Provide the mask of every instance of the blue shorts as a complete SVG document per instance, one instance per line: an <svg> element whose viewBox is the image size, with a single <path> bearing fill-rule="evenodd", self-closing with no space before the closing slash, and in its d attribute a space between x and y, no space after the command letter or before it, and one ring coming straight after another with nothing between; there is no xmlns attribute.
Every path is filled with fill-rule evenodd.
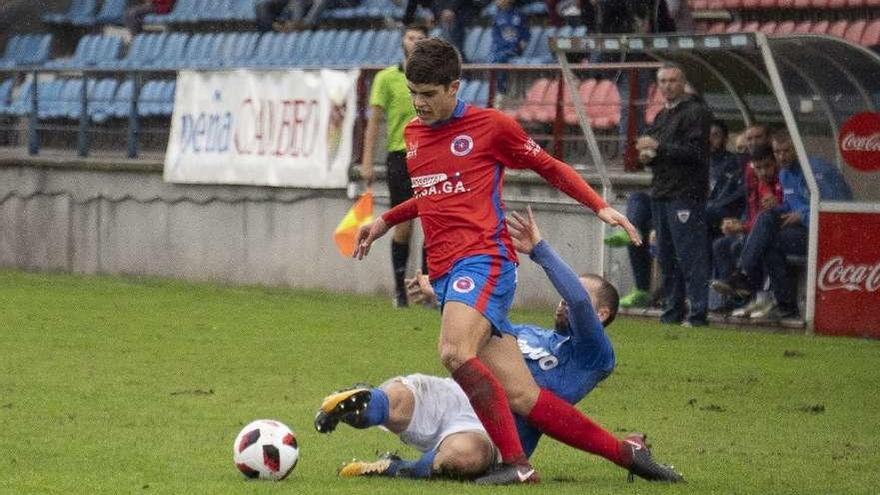
<svg viewBox="0 0 880 495"><path fill-rule="evenodd" d="M488 255L477 255L459 259L446 274L431 282L441 308L448 302L453 301L463 303L477 310L491 323L493 334L510 333L513 327L507 317L515 294L517 275L517 265L506 259Z"/></svg>

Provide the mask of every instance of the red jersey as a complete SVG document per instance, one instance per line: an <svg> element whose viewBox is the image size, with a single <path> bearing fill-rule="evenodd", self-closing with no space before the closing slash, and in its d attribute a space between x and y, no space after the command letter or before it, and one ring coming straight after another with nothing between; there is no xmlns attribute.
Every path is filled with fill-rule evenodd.
<svg viewBox="0 0 880 495"><path fill-rule="evenodd" d="M750 160L746 166L747 174L747 202L746 219L743 226L747 233L750 231L758 214L762 212L761 198L770 195L775 195L778 204L782 204L783 196L783 190L781 185L778 180L778 176L773 178L769 184L759 180L755 174Z"/></svg>
<svg viewBox="0 0 880 495"><path fill-rule="evenodd" d="M407 157L407 166L412 183L413 198L384 213L383 218L389 226L419 216L424 232L430 278L435 279L445 274L458 259L485 253L518 262L505 221L505 208L502 198L504 168L532 169L558 189L597 212L607 205L571 167L547 154L513 119L493 109L476 108L459 101L450 120L427 126L416 117L407 126L404 133Z"/></svg>

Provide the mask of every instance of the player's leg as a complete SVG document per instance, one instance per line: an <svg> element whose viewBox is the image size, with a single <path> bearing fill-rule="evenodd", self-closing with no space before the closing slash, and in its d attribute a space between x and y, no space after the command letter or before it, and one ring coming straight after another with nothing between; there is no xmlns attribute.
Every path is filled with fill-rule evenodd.
<svg viewBox="0 0 880 495"><path fill-rule="evenodd" d="M450 477L459 478L472 478L486 472L495 461L495 449L490 439L482 432L462 432L448 436L439 446L433 462L433 468L434 472Z"/></svg>
<svg viewBox="0 0 880 495"><path fill-rule="evenodd" d="M406 429L411 419L415 401L412 391L398 379L393 379L378 388L369 388L365 386L357 386L330 394L323 401L316 416L315 423L316 430L321 433L331 433L340 421L359 429L382 425L392 432L398 434Z"/></svg>
<svg viewBox="0 0 880 495"><path fill-rule="evenodd" d="M644 459L637 457L637 451L645 445L635 443L629 439L620 440L548 389L539 388L524 362L514 337L506 335L502 338L493 338L483 349L480 355L496 375L508 394L513 411L523 417L532 425L553 438L577 449L603 457L635 474L652 480L679 481L681 477L669 468L654 463L650 456ZM647 462L651 468L649 472L639 466Z"/></svg>
<svg viewBox="0 0 880 495"><path fill-rule="evenodd" d="M396 307L406 307L408 304L404 280L410 252L410 240L412 233L412 221L399 224L394 227L391 243L391 252L392 264L395 287L395 295L394 302ZM401 152L389 152L386 159L386 176L390 199L392 207L412 197L411 183L406 166L405 153Z"/></svg>

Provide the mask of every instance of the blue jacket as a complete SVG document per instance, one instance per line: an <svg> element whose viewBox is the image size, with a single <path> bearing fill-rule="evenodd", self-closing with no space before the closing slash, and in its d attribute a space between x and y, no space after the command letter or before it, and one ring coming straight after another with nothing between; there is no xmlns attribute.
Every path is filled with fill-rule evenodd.
<svg viewBox="0 0 880 495"><path fill-rule="evenodd" d="M710 182L711 190L707 202L707 207L728 208L731 212L733 217L739 217L745 208L746 187L743 175L743 167L735 154L724 151L720 153L711 153L710 158Z"/></svg>
<svg viewBox="0 0 880 495"><path fill-rule="evenodd" d="M506 63L512 58L521 54L523 46L530 40L530 32L526 22L520 12L514 8L506 10L498 10L495 16L492 28L492 62L497 63Z"/></svg>
<svg viewBox="0 0 880 495"><path fill-rule="evenodd" d="M803 225L809 226L810 204L810 194L800 163L796 161L788 167L780 168L779 179L783 189L783 202L779 209L781 213L795 212L800 214ZM809 162L822 200L829 200L844 201L852 199L852 193L839 170L835 166L820 158L814 157L809 157Z"/></svg>

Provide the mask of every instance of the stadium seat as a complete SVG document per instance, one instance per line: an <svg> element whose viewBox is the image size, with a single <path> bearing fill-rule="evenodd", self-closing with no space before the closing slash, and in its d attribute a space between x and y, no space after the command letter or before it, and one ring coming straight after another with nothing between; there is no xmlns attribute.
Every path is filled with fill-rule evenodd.
<svg viewBox="0 0 880 495"><path fill-rule="evenodd" d="M9 68L25 66L38 66L44 64L47 60L52 39L52 36L48 34L28 34L26 35L16 35L9 38L2 58L0 58L0 67L5 68Z"/></svg>
<svg viewBox="0 0 880 495"><path fill-rule="evenodd" d="M811 8L811 0L794 0L793 3L793 8L800 9L807 9Z"/></svg>
<svg viewBox="0 0 880 495"><path fill-rule="evenodd" d="M161 103L159 109L159 115L170 116L173 112L175 98L176 84L176 80L167 80L161 94Z"/></svg>
<svg viewBox="0 0 880 495"><path fill-rule="evenodd" d="M72 57L68 58L49 61L45 66L52 68L68 69L94 67L100 62L109 63L106 61L117 61L120 52L122 47L122 39L113 36L85 35L79 42Z"/></svg>
<svg viewBox="0 0 880 495"><path fill-rule="evenodd" d="M59 117L64 117L72 119L79 119L82 111L82 95L83 83L82 79L75 79L73 83L68 83L72 88L69 93L65 93L62 99L62 113ZM87 102L91 102L95 95L97 84L96 79L89 79L87 85Z"/></svg>
<svg viewBox="0 0 880 495"><path fill-rule="evenodd" d="M95 18L95 24L103 24L122 25L124 13L127 5L127 0L104 0L100 10Z"/></svg>
<svg viewBox="0 0 880 495"><path fill-rule="evenodd" d="M378 31L370 29L370 30L365 31L359 43L356 47L352 54L351 61L354 65L366 64L373 44L377 38Z"/></svg>
<svg viewBox="0 0 880 495"><path fill-rule="evenodd" d="M849 25L848 21L844 20L840 20L831 24L827 32L828 35L837 36L835 37L843 38L846 31Z"/></svg>
<svg viewBox="0 0 880 495"><path fill-rule="evenodd" d="M572 99L567 87L564 92L563 111L563 117L567 125L578 125L579 123L576 110ZM591 78L580 83L578 87L578 92L582 101L587 108L590 104L590 97L597 84L597 79ZM592 119L588 108L587 110L588 118Z"/></svg>
<svg viewBox="0 0 880 495"><path fill-rule="evenodd" d="M809 21L803 21L798 23L794 26L793 33L802 34L807 34L812 33L813 26L813 22L808 20Z"/></svg>
<svg viewBox="0 0 880 495"><path fill-rule="evenodd" d="M661 111L665 104L665 99L660 92L655 84L652 83L649 87L647 97L647 104L645 108L645 121L646 125L652 124L657 114Z"/></svg>
<svg viewBox="0 0 880 495"><path fill-rule="evenodd" d="M597 83L591 93L587 109L588 115L590 116L591 126L600 129L611 129L619 126L621 115L621 98L616 84L610 80L602 80Z"/></svg>
<svg viewBox="0 0 880 495"><path fill-rule="evenodd" d="M553 122L556 116L556 102L558 97L559 89L561 82L558 80L552 80L543 96L541 103L535 113L535 117L538 122L547 124ZM568 92L568 87L563 87L563 104L571 101Z"/></svg>
<svg viewBox="0 0 880 495"><path fill-rule="evenodd" d="M795 21L786 21L780 22L777 26L775 30L775 35L787 35L793 33L795 29Z"/></svg>
<svg viewBox="0 0 880 495"><path fill-rule="evenodd" d="M737 20L727 24L724 33L735 33L742 32L742 21Z"/></svg>
<svg viewBox="0 0 880 495"><path fill-rule="evenodd" d="M150 117L158 114L161 103L162 89L163 81L155 80L148 80L143 86L139 94L138 103L138 115L142 117Z"/></svg>
<svg viewBox="0 0 880 495"><path fill-rule="evenodd" d="M5 115L9 114L9 107L11 104L11 99L15 81L13 78L9 78L0 82L0 115Z"/></svg>
<svg viewBox="0 0 880 495"><path fill-rule="evenodd" d="M758 31L759 31L767 35L771 35L775 34L778 24L776 21L769 21L764 23L759 26Z"/></svg>
<svg viewBox="0 0 880 495"><path fill-rule="evenodd" d="M876 19L867 25L862 37L860 44L868 47L873 46L880 44L880 19Z"/></svg>
<svg viewBox="0 0 880 495"><path fill-rule="evenodd" d="M133 84L131 80L126 80L118 85L117 89L112 102L108 109L109 117L119 118L128 117L130 112L131 101L133 93Z"/></svg>
<svg viewBox="0 0 880 495"><path fill-rule="evenodd" d="M118 61L107 61L100 65L108 67L123 68L140 68L149 67L153 65L162 53L164 45L169 37L167 32L149 34L143 33L136 36L130 44L128 52L124 58Z"/></svg>
<svg viewBox="0 0 880 495"><path fill-rule="evenodd" d="M90 96L88 107L88 112L91 120L97 123L102 123L108 120L111 116L113 100L118 86L118 80L111 78L99 80Z"/></svg>
<svg viewBox="0 0 880 495"><path fill-rule="evenodd" d="M551 80L547 78L539 78L530 86L526 92L524 104L516 110L515 115L518 120L525 122L533 122L537 121L537 114L544 100L544 96L547 92L551 84Z"/></svg>
<svg viewBox="0 0 880 495"><path fill-rule="evenodd" d="M751 22L744 23L741 28L741 32L758 32L760 27L760 23L757 21L749 21Z"/></svg>
<svg viewBox="0 0 880 495"><path fill-rule="evenodd" d="M151 67L158 69L173 69L183 66L183 60L191 37L188 33L174 32L169 34L167 38L159 51L159 55L151 60Z"/></svg>
<svg viewBox="0 0 880 495"><path fill-rule="evenodd" d="M758 7L762 9L774 9L778 7L780 2L781 4L781 0L759 0L759 4Z"/></svg>
<svg viewBox="0 0 880 495"><path fill-rule="evenodd" d="M38 89L37 115L39 119L47 119L59 116L60 104L62 93L66 85L67 81L60 79L50 81L42 82L38 85Z"/></svg>
<svg viewBox="0 0 880 495"><path fill-rule="evenodd" d="M826 20L822 20L824 21L819 21L813 24L812 28L811 33L816 34L827 34L830 27L830 22Z"/></svg>
<svg viewBox="0 0 880 495"><path fill-rule="evenodd" d="M95 19L96 0L72 0L66 13L51 13L41 16L44 23L51 24L69 24L77 26L89 26L94 25Z"/></svg>
<svg viewBox="0 0 880 495"><path fill-rule="evenodd" d="M860 44L865 30L868 23L864 20L859 20L849 24L844 34L844 38L848 41L855 44Z"/></svg>
<svg viewBox="0 0 880 495"><path fill-rule="evenodd" d="M462 55L466 61L471 62L475 59L476 52L481 43L487 43L491 45L491 29L484 30L483 26L475 26L467 29L463 45ZM484 32L489 31L489 37L484 39Z"/></svg>
<svg viewBox="0 0 880 495"><path fill-rule="evenodd" d="M847 1L849 0L827 0L827 8L832 9L842 9L847 7Z"/></svg>

